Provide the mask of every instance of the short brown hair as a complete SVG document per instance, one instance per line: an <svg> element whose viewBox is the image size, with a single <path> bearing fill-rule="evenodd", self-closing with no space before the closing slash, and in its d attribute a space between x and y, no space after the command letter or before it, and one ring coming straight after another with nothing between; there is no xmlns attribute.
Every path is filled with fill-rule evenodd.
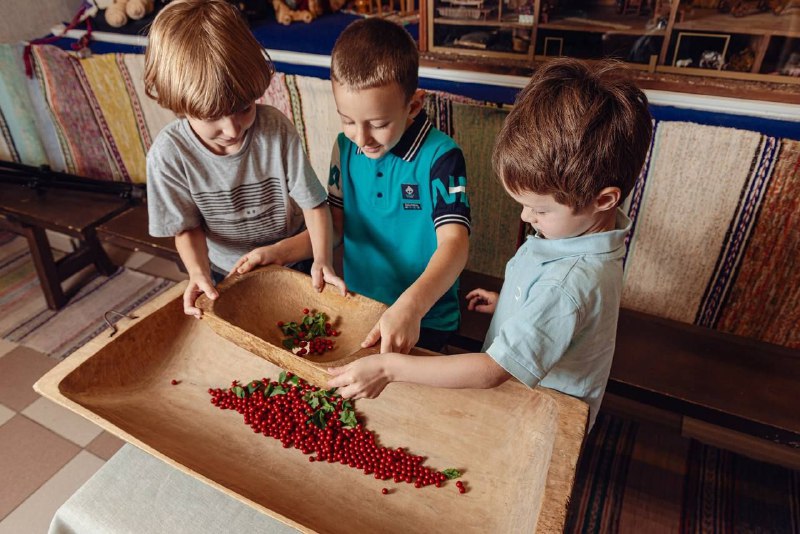
<svg viewBox="0 0 800 534"><path fill-rule="evenodd" d="M172 2L156 16L149 33L149 42L145 56L144 86L147 95L154 99L162 106L178 114L206 120L214 120L234 113L251 104L264 94L270 83L274 68L263 48L253 36L245 20L238 10L225 0L183 0Z"/></svg>
<svg viewBox="0 0 800 534"><path fill-rule="evenodd" d="M353 22L341 33L334 46L331 56L331 79L351 89L360 90L383 86L394 82L400 85L408 101L417 89L418 83L419 55L415 42L408 32L397 24L378 18L370 18Z"/></svg>
<svg viewBox="0 0 800 534"><path fill-rule="evenodd" d="M652 124L646 96L625 74L625 69L616 61L605 61L589 64L580 60L565 58L550 61L537 70L526 87L522 90L497 139L493 156L494 170L508 189L514 193L527 192L553 196L556 201L577 210L588 206L604 187L619 187L623 200L630 192L642 168L650 143Z"/></svg>

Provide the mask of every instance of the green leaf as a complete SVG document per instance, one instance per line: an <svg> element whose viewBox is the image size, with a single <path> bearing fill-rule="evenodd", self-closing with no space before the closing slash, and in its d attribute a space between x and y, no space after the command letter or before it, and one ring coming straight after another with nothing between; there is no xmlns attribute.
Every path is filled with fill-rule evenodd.
<svg viewBox="0 0 800 534"><path fill-rule="evenodd" d="M264 393L264 397L268 397L272 396L272 394L274 387L270 382L266 387Z"/></svg>
<svg viewBox="0 0 800 534"><path fill-rule="evenodd" d="M312 423L320 429L324 429L326 426L326 422L324 417L324 413L321 411L316 411L311 418Z"/></svg>
<svg viewBox="0 0 800 534"><path fill-rule="evenodd" d="M294 338L289 337L291 338L286 338L282 340L282 344L286 349L292 351L295 347L295 345Z"/></svg>
<svg viewBox="0 0 800 534"><path fill-rule="evenodd" d="M278 395L282 395L286 394L286 390L280 385L276 386L275 386L270 394L270 398L272 396Z"/></svg>
<svg viewBox="0 0 800 534"><path fill-rule="evenodd" d="M320 403L319 398L317 397L312 397L308 402L310 407L315 410L319 407Z"/></svg>
<svg viewBox="0 0 800 534"><path fill-rule="evenodd" d="M284 371L282 371L279 376L277 381L281 384L285 383L286 381L286 372Z"/></svg>
<svg viewBox="0 0 800 534"><path fill-rule="evenodd" d="M343 410L340 414L340 420L343 424L343 426L347 428L351 428L356 427L358 423L357 419L353 410Z"/></svg>
<svg viewBox="0 0 800 534"><path fill-rule="evenodd" d="M289 380L289 382L296 386L299 385L299 378L297 375L293 375Z"/></svg>
<svg viewBox="0 0 800 534"><path fill-rule="evenodd" d="M349 400L345 400L342 404L342 409L345 410L351 410L353 409L353 405L351 401Z"/></svg>
<svg viewBox="0 0 800 534"><path fill-rule="evenodd" d="M230 387L231 392L235 394L238 398L243 398L246 396L245 393L245 389L240 386L235 386L231 388Z"/></svg>
<svg viewBox="0 0 800 534"><path fill-rule="evenodd" d="M447 478L452 480L453 479L460 478L462 474L458 470L453 468L449 468L442 471L442 475L443 473Z"/></svg>
<svg viewBox="0 0 800 534"><path fill-rule="evenodd" d="M323 397L321 397L322 409L326 412L330 412L334 411L335 407L329 402L327 398Z"/></svg>

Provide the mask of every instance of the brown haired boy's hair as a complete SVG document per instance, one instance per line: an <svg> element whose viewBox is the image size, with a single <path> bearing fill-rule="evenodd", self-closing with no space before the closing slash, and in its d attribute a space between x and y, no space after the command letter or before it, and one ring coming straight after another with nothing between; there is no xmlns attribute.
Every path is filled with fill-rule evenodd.
<svg viewBox="0 0 800 534"><path fill-rule="evenodd" d="M557 202L578 210L588 206L604 187L619 187L622 200L629 194L642 168L649 147L652 130L652 122L645 94L624 75L624 69L615 61L604 61L591 66L583 61L565 58L551 61L539 68L519 95L497 139L493 156L494 170L508 189L516 194L527 191L543 195L552 195Z"/></svg>
<svg viewBox="0 0 800 534"><path fill-rule="evenodd" d="M144 86L147 95L178 115L207 120L214 120L237 112L248 106L265 93L275 69L261 46L254 37L240 12L226 0L182 0L172 2L157 15L149 32L149 42L145 56Z"/></svg>
<svg viewBox="0 0 800 534"><path fill-rule="evenodd" d="M408 101L415 92L418 85L419 54L415 42L405 29L394 23L378 18L370 18L353 22L341 33L334 46L331 56L331 79L351 89L360 90L383 86L394 82L399 84Z"/></svg>

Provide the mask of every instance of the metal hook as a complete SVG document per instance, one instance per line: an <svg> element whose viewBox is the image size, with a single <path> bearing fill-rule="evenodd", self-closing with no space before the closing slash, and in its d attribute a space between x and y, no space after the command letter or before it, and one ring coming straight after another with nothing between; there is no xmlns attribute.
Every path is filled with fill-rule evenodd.
<svg viewBox="0 0 800 534"><path fill-rule="evenodd" d="M115 310L110 310L105 312L103 318L107 325L111 328L111 332L109 337L113 337L117 332L118 330L114 323L113 325L108 318L108 314L114 314L122 318L123 317L131 319L136 319L139 317L135 315L130 315L119 312Z"/></svg>

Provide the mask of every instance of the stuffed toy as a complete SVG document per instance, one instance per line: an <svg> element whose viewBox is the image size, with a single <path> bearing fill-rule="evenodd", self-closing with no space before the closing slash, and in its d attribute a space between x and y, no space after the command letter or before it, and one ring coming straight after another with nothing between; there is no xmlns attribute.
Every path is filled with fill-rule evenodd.
<svg viewBox="0 0 800 534"><path fill-rule="evenodd" d="M154 0L115 0L106 8L105 15L106 22L113 27L121 27L128 23L129 19L134 20L138 20L153 12L155 7Z"/></svg>
<svg viewBox="0 0 800 534"><path fill-rule="evenodd" d="M281 24L288 25L295 21L310 22L322 14L326 11L333 12L337 11L342 8L346 0L312 0L272 0L272 4L275 11L276 20Z"/></svg>

